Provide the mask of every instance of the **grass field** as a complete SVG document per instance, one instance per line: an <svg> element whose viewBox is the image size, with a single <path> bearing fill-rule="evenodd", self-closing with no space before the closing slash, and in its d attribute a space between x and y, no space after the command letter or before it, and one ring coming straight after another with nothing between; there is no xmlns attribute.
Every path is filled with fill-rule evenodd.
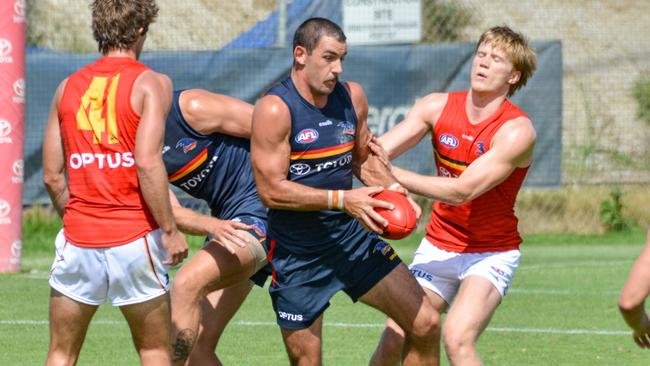
<svg viewBox="0 0 650 366"><path fill-rule="evenodd" d="M650 363L650 353L639 349L633 344L630 335L617 310L617 297L633 262L644 244L644 231L635 231L631 233L600 236L530 236L522 247L522 261L510 291L479 343L479 350L486 365L646 365ZM34 365L43 363L48 346L48 270L53 257L52 242L58 224L27 219L25 226L23 273L0 275L1 304L0 311L0 365ZM255 288L224 334L218 352L222 360L228 365L284 365L288 363L266 289ZM324 363L328 365L362 365L367 363L383 328L384 315L360 304L354 304L344 295L337 295L325 315L324 344ZM92 323L80 357L79 365L137 365L137 356L131 342L129 330L117 309L104 305L97 313ZM415 236L394 245L404 260L409 262L420 236ZM193 247L197 248L201 239L193 238Z"/></svg>

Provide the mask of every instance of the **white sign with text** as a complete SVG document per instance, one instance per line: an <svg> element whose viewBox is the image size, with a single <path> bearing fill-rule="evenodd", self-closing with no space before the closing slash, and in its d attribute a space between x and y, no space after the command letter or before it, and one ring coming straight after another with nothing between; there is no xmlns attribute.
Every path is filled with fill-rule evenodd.
<svg viewBox="0 0 650 366"><path fill-rule="evenodd" d="M348 44L361 45L368 45L402 43L418 43L421 38L421 0L343 0L343 28L346 35Z"/></svg>

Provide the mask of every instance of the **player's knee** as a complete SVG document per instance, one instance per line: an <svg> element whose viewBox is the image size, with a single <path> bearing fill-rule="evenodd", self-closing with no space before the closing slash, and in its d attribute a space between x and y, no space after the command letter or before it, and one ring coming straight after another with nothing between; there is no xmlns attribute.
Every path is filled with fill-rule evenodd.
<svg viewBox="0 0 650 366"><path fill-rule="evenodd" d="M77 365L77 358L79 355L72 350L68 350L64 347L60 347L56 345L51 346L50 350L47 355L47 359L44 363L48 366L56 366Z"/></svg>
<svg viewBox="0 0 650 366"><path fill-rule="evenodd" d="M621 312L624 313L628 313L632 312L640 306L641 306L642 302L639 302L634 296L630 296L626 294L622 294L619 299L618 305Z"/></svg>
<svg viewBox="0 0 650 366"><path fill-rule="evenodd" d="M163 346L155 348L140 349L139 354L141 365L145 366L152 365L150 366L159 365L169 365L171 361L171 358L169 349L169 345L166 347Z"/></svg>
<svg viewBox="0 0 650 366"><path fill-rule="evenodd" d="M434 311L422 313L416 318L412 328L409 334L414 340L422 340L429 341L438 337L440 329L440 317L438 313Z"/></svg>
<svg viewBox="0 0 650 366"><path fill-rule="evenodd" d="M46 366L66 366L70 365L71 366L76 364L77 359L76 355L57 350L51 350L48 354L46 362Z"/></svg>
<svg viewBox="0 0 650 366"><path fill-rule="evenodd" d="M405 341L405 336L402 330L389 327L387 327L383 334L379 345L374 355L371 364L374 365L391 365L398 364L401 359Z"/></svg>
<svg viewBox="0 0 650 366"><path fill-rule="evenodd" d="M464 354L468 352L471 352L475 344L475 337L473 332L470 332L450 326L445 326L443 329L443 334L445 349L450 358Z"/></svg>
<svg viewBox="0 0 650 366"><path fill-rule="evenodd" d="M309 347L302 347L294 346L292 347L287 347L287 352L289 360L291 365L298 365L309 364L307 365L318 364L315 362L318 357Z"/></svg>
<svg viewBox="0 0 650 366"><path fill-rule="evenodd" d="M191 300L198 301L207 291L202 283L198 280L194 274L189 271L180 271L174 279L172 286L172 297L179 298L186 300Z"/></svg>

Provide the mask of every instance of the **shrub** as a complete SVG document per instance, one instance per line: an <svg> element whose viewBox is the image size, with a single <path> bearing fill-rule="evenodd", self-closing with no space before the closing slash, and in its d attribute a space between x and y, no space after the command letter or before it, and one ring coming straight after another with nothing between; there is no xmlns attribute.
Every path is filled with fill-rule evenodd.
<svg viewBox="0 0 650 366"><path fill-rule="evenodd" d="M606 226L607 231L613 231L618 232L627 231L633 227L634 227L634 221L623 218L623 212L622 193L619 187L614 187L610 193L610 199L601 202L601 209L600 211L602 223Z"/></svg>

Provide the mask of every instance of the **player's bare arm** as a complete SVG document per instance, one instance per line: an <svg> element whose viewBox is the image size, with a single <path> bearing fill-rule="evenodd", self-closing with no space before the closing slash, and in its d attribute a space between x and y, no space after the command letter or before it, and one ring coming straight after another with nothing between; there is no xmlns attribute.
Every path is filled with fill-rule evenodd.
<svg viewBox="0 0 650 366"><path fill-rule="evenodd" d="M269 208L303 211L327 210L327 191L313 188L296 183L287 179L291 150L289 141L291 118L289 110L279 97L270 95L264 97L256 104L253 114L253 127L251 139L251 156L256 183L262 202Z"/></svg>
<svg viewBox="0 0 650 366"><path fill-rule="evenodd" d="M394 159L403 153L416 145L431 131L442 112L447 101L447 93L432 93L417 101L406 116L406 118L378 139L381 145L386 151L390 159Z"/></svg>
<svg viewBox="0 0 650 366"><path fill-rule="evenodd" d="M417 101L407 114L406 118L380 137L372 140L369 146L373 152L380 160L383 163L390 168L390 160L394 159L406 151L418 144L432 129L443 110L447 100L447 93L432 93Z"/></svg>
<svg viewBox="0 0 650 366"><path fill-rule="evenodd" d="M636 261L622 290L619 300L619 308L624 319L628 325L633 331L632 335L635 342L640 348L650 348L650 320L645 309L645 300L650 293L650 228L648 234L648 240L646 246L641 254Z"/></svg>
<svg viewBox="0 0 650 366"><path fill-rule="evenodd" d="M350 95L357 117L357 125L355 145L354 145L352 162L353 166L353 171L356 177L367 186L383 186L387 187L396 182L395 178L387 167L382 164L374 164L372 169L364 169L364 165L372 163L369 157L373 154L369 146L373 138L373 134L368 128L367 124L368 110L368 104L366 96L362 86L354 82L347 82L345 85Z"/></svg>
<svg viewBox="0 0 650 366"><path fill-rule="evenodd" d="M232 97L203 90L197 89L190 89L182 92L179 99L183 115L187 122L197 131L203 134L208 135L214 133L219 133L249 139L251 132L253 105Z"/></svg>
<svg viewBox="0 0 650 366"><path fill-rule="evenodd" d="M174 265L179 263L188 255L188 247L185 238L178 230L172 212L167 183L167 175L161 153L163 144L165 118L171 104L172 84L168 77L151 71L145 71L136 81L134 85L131 102L135 111L140 111L141 119L137 129L135 147L135 158L140 186L144 199L156 221L160 227L163 234L163 243L169 256L167 263Z"/></svg>
<svg viewBox="0 0 650 366"><path fill-rule="evenodd" d="M359 83L349 82L345 84L350 94L354 106L358 121L355 148L353 151L353 167L355 176L367 186L380 186L395 190L407 196L416 213L418 219L422 211L418 204L410 197L407 190L400 186L390 170L389 158L387 153L376 139L367 126L368 108L368 103L364 90Z"/></svg>
<svg viewBox="0 0 650 366"><path fill-rule="evenodd" d="M251 157L256 183L261 200L268 208L301 211L314 211L331 209L328 205L328 191L309 187L287 179L291 149L289 141L289 137L291 130L291 118L289 110L278 96L268 95L261 99L255 107L253 115L253 128L251 142ZM373 199L368 195L380 191L381 187L373 188L365 187L361 189L346 191L343 198L343 208L347 213L356 218L370 230L380 233L388 223L371 208L380 207L391 208L390 204Z"/></svg>
<svg viewBox="0 0 650 366"><path fill-rule="evenodd" d="M467 169L458 178L437 177L425 176L393 166L393 172L402 185L414 193L425 196L454 205L459 205L476 198L502 182L518 167L526 167L530 165L535 144L536 136L532 123L529 119L522 117L505 123L494 136L490 149L483 155L470 164Z"/></svg>
<svg viewBox="0 0 650 366"><path fill-rule="evenodd" d="M229 220L221 220L214 217L202 214L188 208L182 207L175 194L170 189L169 192L174 218L178 227L183 233L196 236L209 236L227 249L232 253L234 253L233 245L242 247L246 247L250 240L248 236L240 234L237 230L249 230L253 227L240 222Z"/></svg>
<svg viewBox="0 0 650 366"><path fill-rule="evenodd" d="M64 209L69 199L69 192L65 175L66 163L65 152L63 146L63 142L61 138L60 125L58 114L58 108L67 80L67 78L60 83L53 98L46 128L43 147L43 177L44 183L53 205L60 217L63 217Z"/></svg>

